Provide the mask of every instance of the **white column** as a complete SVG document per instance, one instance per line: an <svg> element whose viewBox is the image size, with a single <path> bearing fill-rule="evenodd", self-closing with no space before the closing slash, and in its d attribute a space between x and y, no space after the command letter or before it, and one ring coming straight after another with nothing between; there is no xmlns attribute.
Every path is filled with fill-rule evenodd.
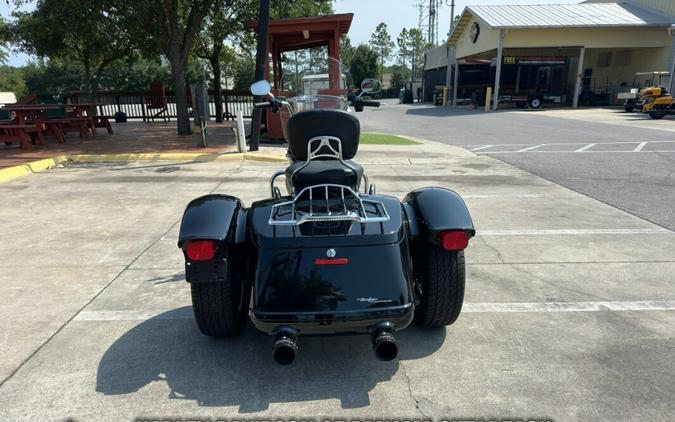
<svg viewBox="0 0 675 422"><path fill-rule="evenodd" d="M455 106L457 105L458 85L459 73L459 63L457 59L455 59L454 68L453 94L452 105Z"/></svg>
<svg viewBox="0 0 675 422"><path fill-rule="evenodd" d="M669 93L672 95L675 91L675 25L671 25L668 31L671 38L671 52L670 57L671 63L670 78Z"/></svg>
<svg viewBox="0 0 675 422"><path fill-rule="evenodd" d="M495 79L494 99L493 104L493 110L498 110L499 94L500 84L501 70L503 59L503 48L506 31L502 29L500 32L500 34L497 52L496 72Z"/></svg>
<svg viewBox="0 0 675 422"><path fill-rule="evenodd" d="M578 102L579 96L581 92L581 87L583 78L584 64L585 51L585 47L581 47L578 60L577 72L577 76L575 82L575 87L573 101L573 108L578 108Z"/></svg>

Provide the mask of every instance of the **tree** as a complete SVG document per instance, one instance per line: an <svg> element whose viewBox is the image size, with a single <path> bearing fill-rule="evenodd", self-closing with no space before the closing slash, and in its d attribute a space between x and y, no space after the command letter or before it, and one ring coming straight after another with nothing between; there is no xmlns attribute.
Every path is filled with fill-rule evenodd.
<svg viewBox="0 0 675 422"><path fill-rule="evenodd" d="M424 65L424 53L430 46L425 40L421 30L416 28L406 29L404 27L397 39L399 63L404 66L410 63L414 79L419 74Z"/></svg>
<svg viewBox="0 0 675 422"><path fill-rule="evenodd" d="M21 68L12 67L4 65L0 65L0 92L13 92L16 96L18 100L27 94L26 84L23 76L23 72Z"/></svg>
<svg viewBox="0 0 675 422"><path fill-rule="evenodd" d="M82 66L87 91L92 99L95 95L98 80L107 66L118 59L131 57L136 54L140 40L131 29L127 20L131 11L123 0L103 0L83 2L78 0L38 0L33 12L15 12L16 21L12 29L15 40L21 50L34 54L40 57L61 60L65 62L79 62Z"/></svg>
<svg viewBox="0 0 675 422"><path fill-rule="evenodd" d="M400 33L398 37L396 42L398 47L397 55L399 64L404 65L406 64L411 54L410 47L410 40L407 28L403 28Z"/></svg>
<svg viewBox="0 0 675 422"><path fill-rule="evenodd" d="M355 49L351 63L350 72L356 87L360 86L363 80L367 78L371 78L375 75L377 75L378 67L378 54L366 45L362 44Z"/></svg>
<svg viewBox="0 0 675 422"><path fill-rule="evenodd" d="M158 15L161 24L155 28L161 28L160 35L158 39L160 47L168 59L171 65L174 88L174 96L177 112L177 129L179 135L188 135L192 134L188 113L186 89L186 70L190 51L195 36L213 3L213 0L161 0L161 11ZM148 5L141 6L147 11ZM146 2L152 3L153 7L155 2Z"/></svg>
<svg viewBox="0 0 675 422"><path fill-rule="evenodd" d="M209 61L213 76L213 86L215 93L215 100L216 122L222 122L223 106L220 100L222 69L221 64L225 46L224 41L228 38L245 32L245 23L254 18L254 14L256 2L249 0L215 0L205 21L204 29L196 38L195 45L198 56Z"/></svg>
<svg viewBox="0 0 675 422"><path fill-rule="evenodd" d="M379 71L380 81L383 77L385 63L390 57L395 46L387 30L387 25L383 22L377 25L375 32L371 35L370 44L371 49L378 53L380 73Z"/></svg>
<svg viewBox="0 0 675 422"><path fill-rule="evenodd" d="M304 17L333 14L332 4L332 0L276 0L271 2L271 18L283 18ZM255 1L256 5L259 3Z"/></svg>
<svg viewBox="0 0 675 422"><path fill-rule="evenodd" d="M411 54L413 78L418 78L423 73L424 63L424 52L430 48L430 44L428 44L421 30L413 28L408 31L409 37L409 47Z"/></svg>
<svg viewBox="0 0 675 422"><path fill-rule="evenodd" d="M2 17L0 15L0 64L4 63L7 59L7 55L5 51L5 46L9 41L9 36L10 34L9 27Z"/></svg>
<svg viewBox="0 0 675 422"><path fill-rule="evenodd" d="M350 39L347 34L343 34L340 39L340 60L345 66L349 68L351 64L352 59L355 49L352 45Z"/></svg>
<svg viewBox="0 0 675 422"><path fill-rule="evenodd" d="M406 82L410 81L411 77L411 70L406 66L398 64L394 64L387 68L387 72L392 75L391 80L391 88L397 91L402 88L403 88Z"/></svg>
<svg viewBox="0 0 675 422"><path fill-rule="evenodd" d="M148 57L157 57L160 53L166 57L171 66L171 73L174 89L174 97L177 113L177 130L179 135L191 135L191 127L189 119L186 86L186 70L190 60L190 55L195 37L213 4L214 0L173 0L133 1L117 0L125 2L132 11L133 22L130 21L130 28L135 29L137 38L143 41L143 53Z"/></svg>

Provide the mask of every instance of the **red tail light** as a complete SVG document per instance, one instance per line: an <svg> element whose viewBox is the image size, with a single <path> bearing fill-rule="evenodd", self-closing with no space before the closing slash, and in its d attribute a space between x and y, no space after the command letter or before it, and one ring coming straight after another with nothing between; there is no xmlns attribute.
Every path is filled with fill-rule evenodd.
<svg viewBox="0 0 675 422"><path fill-rule="evenodd" d="M314 262L315 266L332 265L347 265L348 263L348 258L321 259L317 258Z"/></svg>
<svg viewBox="0 0 675 422"><path fill-rule="evenodd" d="M211 240L197 240L193 241L189 241L185 249L187 257L191 261L204 261L213 259L218 248L216 242Z"/></svg>
<svg viewBox="0 0 675 422"><path fill-rule="evenodd" d="M439 242L444 249L451 251L457 251L464 250L468 245L469 237L465 231L457 230L453 231L447 231L440 233L439 238Z"/></svg>

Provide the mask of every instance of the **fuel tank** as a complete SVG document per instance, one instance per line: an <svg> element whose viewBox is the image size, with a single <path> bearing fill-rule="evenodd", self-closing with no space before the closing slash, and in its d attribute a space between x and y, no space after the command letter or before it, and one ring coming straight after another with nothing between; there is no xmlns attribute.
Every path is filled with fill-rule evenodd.
<svg viewBox="0 0 675 422"><path fill-rule="evenodd" d="M397 198L372 194L370 198L381 202L387 210L388 221L374 223L342 222L310 222L297 226L275 226L269 224L272 207L277 201L264 201L253 204L249 214L249 234L255 247L256 267L253 283L250 313L253 323L259 330L270 333L280 326L289 326L302 334L366 333L376 322L391 321L399 329L405 328L412 320L413 308L411 265L408 222L403 208Z"/></svg>

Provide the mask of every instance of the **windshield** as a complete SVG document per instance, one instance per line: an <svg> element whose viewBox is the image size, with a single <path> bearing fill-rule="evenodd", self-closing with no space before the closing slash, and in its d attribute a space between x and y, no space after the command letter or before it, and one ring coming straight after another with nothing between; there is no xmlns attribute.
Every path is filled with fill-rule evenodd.
<svg viewBox="0 0 675 422"><path fill-rule="evenodd" d="M291 115L315 109L329 109L346 110L348 104L347 95L354 88L348 68L339 61L322 54L321 48L283 53L281 74L278 79L279 95L286 97L289 107L284 107L279 110L285 138L288 139L287 128L287 123Z"/></svg>

